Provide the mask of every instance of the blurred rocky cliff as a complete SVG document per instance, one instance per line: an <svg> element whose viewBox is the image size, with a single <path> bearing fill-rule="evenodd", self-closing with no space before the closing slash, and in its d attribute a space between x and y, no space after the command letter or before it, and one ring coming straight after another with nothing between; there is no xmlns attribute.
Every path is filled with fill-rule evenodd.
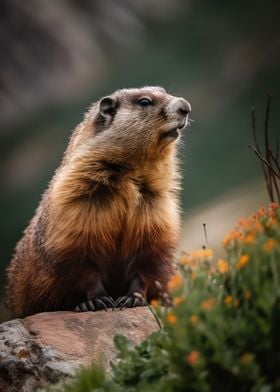
<svg viewBox="0 0 280 392"><path fill-rule="evenodd" d="M0 6L0 49L1 53L0 62L0 104L1 110L0 125L16 121L37 109L48 102L64 102L73 96L77 97L83 95L87 89L103 76L111 56L117 51L122 51L124 56L129 56L134 47L140 45L145 38L146 28L143 20L159 20L163 21L175 17L183 2L179 0L148 0L136 1L122 0L118 1L110 0L67 0L53 1L31 0L26 2L18 0L2 0ZM2 132L8 132L7 127L2 127Z"/></svg>

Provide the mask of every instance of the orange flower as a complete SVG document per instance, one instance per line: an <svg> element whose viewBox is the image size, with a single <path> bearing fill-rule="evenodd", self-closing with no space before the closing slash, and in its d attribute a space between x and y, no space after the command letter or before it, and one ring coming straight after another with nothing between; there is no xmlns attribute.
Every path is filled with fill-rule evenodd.
<svg viewBox="0 0 280 392"><path fill-rule="evenodd" d="M159 306L159 301L155 299L154 299L150 301L150 305L155 308Z"/></svg>
<svg viewBox="0 0 280 392"><path fill-rule="evenodd" d="M241 229L246 230L250 229L254 224L255 222L255 217L253 216L251 216L245 219L243 218L238 221L238 225Z"/></svg>
<svg viewBox="0 0 280 392"><path fill-rule="evenodd" d="M240 358L240 362L245 365L247 365L251 363L254 359L254 354L247 352L245 352Z"/></svg>
<svg viewBox="0 0 280 392"><path fill-rule="evenodd" d="M259 210L258 209L256 216L257 214L257 218L259 218L265 215L267 215L267 209L263 207L260 207Z"/></svg>
<svg viewBox="0 0 280 392"><path fill-rule="evenodd" d="M240 301L238 300L234 300L233 303L234 308L235 307L239 307L240 303Z"/></svg>
<svg viewBox="0 0 280 392"><path fill-rule="evenodd" d="M237 262L236 266L239 270L244 268L248 263L250 258L249 255L245 254L243 255L241 255L241 256Z"/></svg>
<svg viewBox="0 0 280 392"><path fill-rule="evenodd" d="M213 257L213 252L210 248L206 248L204 249L200 249L196 251L192 251L190 254L192 260L195 261L204 260L208 260L208 261L212 259Z"/></svg>
<svg viewBox="0 0 280 392"><path fill-rule="evenodd" d="M192 280L195 280L196 276L196 272L192 270L190 272L190 276Z"/></svg>
<svg viewBox="0 0 280 392"><path fill-rule="evenodd" d="M196 261L198 258L198 256L197 251L192 251L190 252L190 256L192 260L192 261Z"/></svg>
<svg viewBox="0 0 280 392"><path fill-rule="evenodd" d="M247 218L241 218L235 226L234 230L230 231L223 241L223 245L226 247L229 246L232 241L243 241L246 246L253 243L255 239L255 235L260 232L264 230L263 224L269 227L274 225L278 223L277 220L276 211L279 207L279 205L275 203L271 203L268 209L260 207L256 214L253 214ZM261 218L266 218L262 224L263 219Z"/></svg>
<svg viewBox="0 0 280 392"><path fill-rule="evenodd" d="M197 324L199 320L198 316L196 315L192 315L191 317L190 315L190 320L193 325Z"/></svg>
<svg viewBox="0 0 280 392"><path fill-rule="evenodd" d="M183 278L181 274L177 272L171 278L168 283L168 287L167 285L169 291L176 289L182 286L183 284Z"/></svg>
<svg viewBox="0 0 280 392"><path fill-rule="evenodd" d="M209 261L213 258L213 252L210 248L206 248L205 250L204 248L204 253L203 258Z"/></svg>
<svg viewBox="0 0 280 392"><path fill-rule="evenodd" d="M193 264L193 260L191 259L190 255L189 255L185 253L183 254L182 255L179 260L179 264L184 265L191 266Z"/></svg>
<svg viewBox="0 0 280 392"><path fill-rule="evenodd" d="M203 249L198 249L200 250L193 251L192 250L191 255L193 259L198 259L198 260L202 258L203 256Z"/></svg>
<svg viewBox="0 0 280 392"><path fill-rule="evenodd" d="M272 238L270 239L268 239L264 244L262 248L263 248L264 252L269 253L278 245L278 241Z"/></svg>
<svg viewBox="0 0 280 392"><path fill-rule="evenodd" d="M267 227L270 228L276 227L278 224L278 222L276 218L275 217L271 217L267 223Z"/></svg>
<svg viewBox="0 0 280 392"><path fill-rule="evenodd" d="M187 362L192 366L196 365L196 364L198 361L200 357L200 353L197 351L192 351L187 357Z"/></svg>
<svg viewBox="0 0 280 392"><path fill-rule="evenodd" d="M182 297L175 297L173 300L173 305L176 306L180 305L183 301L184 303L185 298L181 296Z"/></svg>
<svg viewBox="0 0 280 392"><path fill-rule="evenodd" d="M217 267L220 273L223 274L228 273L230 269L230 266L228 262L222 259L219 259L217 262Z"/></svg>
<svg viewBox="0 0 280 392"><path fill-rule="evenodd" d="M250 299L252 296L252 292L247 290L247 291L244 292L244 296L246 299Z"/></svg>
<svg viewBox="0 0 280 392"><path fill-rule="evenodd" d="M243 240L243 242L245 245L249 245L255 242L255 235L253 233L249 233L247 234L246 234Z"/></svg>
<svg viewBox="0 0 280 392"><path fill-rule="evenodd" d="M210 298L201 302L200 307L205 310L212 310L212 309L214 306L216 302L217 301L213 298Z"/></svg>
<svg viewBox="0 0 280 392"><path fill-rule="evenodd" d="M227 306L232 306L233 302L233 297L230 295L229 295L225 297L223 302L225 302L223 303Z"/></svg>
<svg viewBox="0 0 280 392"><path fill-rule="evenodd" d="M278 209L279 208L279 204L274 202L273 202L269 204L269 209L274 210Z"/></svg>
<svg viewBox="0 0 280 392"><path fill-rule="evenodd" d="M242 233L238 230L232 230L232 231L228 233L228 234L224 239L222 242L225 247L227 247L230 243L230 242L234 241L238 241L242 239L243 237Z"/></svg>
<svg viewBox="0 0 280 392"><path fill-rule="evenodd" d="M255 224L255 228L257 231L258 232L262 232L263 231L263 227L261 223L258 221L256 221Z"/></svg>
<svg viewBox="0 0 280 392"><path fill-rule="evenodd" d="M169 313L166 317L167 322L170 324L176 324L177 320L177 316L176 318L175 314L171 313Z"/></svg>

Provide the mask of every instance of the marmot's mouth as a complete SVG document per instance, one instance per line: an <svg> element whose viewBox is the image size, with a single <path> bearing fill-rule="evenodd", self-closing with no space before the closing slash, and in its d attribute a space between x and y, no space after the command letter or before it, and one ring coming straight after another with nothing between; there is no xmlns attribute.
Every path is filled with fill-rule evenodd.
<svg viewBox="0 0 280 392"><path fill-rule="evenodd" d="M171 129L163 133L162 135L165 139L167 137L169 138L173 138L175 139L179 137L179 130L178 128L175 128Z"/></svg>
<svg viewBox="0 0 280 392"><path fill-rule="evenodd" d="M179 125L178 128L178 129L182 130L181 129L185 128L185 127L187 123L185 119L184 122Z"/></svg>

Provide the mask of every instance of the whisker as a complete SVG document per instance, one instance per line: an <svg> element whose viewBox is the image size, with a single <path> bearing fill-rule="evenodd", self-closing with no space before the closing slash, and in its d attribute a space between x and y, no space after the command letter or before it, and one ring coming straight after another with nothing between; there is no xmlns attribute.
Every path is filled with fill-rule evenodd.
<svg viewBox="0 0 280 392"><path fill-rule="evenodd" d="M191 124L195 121L193 119L189 118L187 120L187 126L191 126Z"/></svg>

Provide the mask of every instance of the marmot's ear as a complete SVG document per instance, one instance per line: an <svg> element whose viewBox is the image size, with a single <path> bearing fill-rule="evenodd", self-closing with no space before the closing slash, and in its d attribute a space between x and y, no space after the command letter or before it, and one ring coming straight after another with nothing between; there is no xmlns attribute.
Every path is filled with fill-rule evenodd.
<svg viewBox="0 0 280 392"><path fill-rule="evenodd" d="M111 116L115 114L117 107L117 100L112 98L113 97L106 97L102 98L99 104L99 110L101 114L105 117Z"/></svg>

